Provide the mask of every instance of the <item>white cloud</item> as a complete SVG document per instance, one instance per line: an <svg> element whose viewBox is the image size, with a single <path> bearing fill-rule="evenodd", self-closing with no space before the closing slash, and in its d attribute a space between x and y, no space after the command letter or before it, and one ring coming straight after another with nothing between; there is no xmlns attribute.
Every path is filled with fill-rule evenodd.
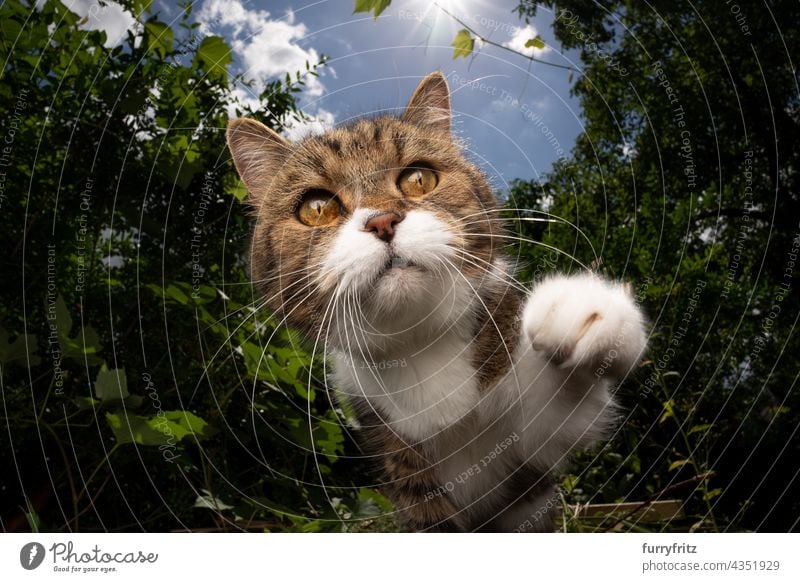
<svg viewBox="0 0 800 582"><path fill-rule="evenodd" d="M335 117L333 113L321 108L320 108L306 121L301 123L297 123L284 132L287 138L292 141L296 141L309 135L318 134L322 133L333 126L335 122Z"/></svg>
<svg viewBox="0 0 800 582"><path fill-rule="evenodd" d="M529 24L523 28L518 28L510 40L503 45L528 56L537 56L549 52L551 49L548 45L541 49L531 47L525 48L527 41L536 37L538 33L536 29Z"/></svg>
<svg viewBox="0 0 800 582"><path fill-rule="evenodd" d="M93 0L64 0L64 4L69 10L83 18L81 26L85 30L103 30L106 34L105 46L109 48L122 44L126 40L128 31L140 32L141 26L130 12L124 10L122 6L110 0L103 5Z"/></svg>
<svg viewBox="0 0 800 582"><path fill-rule="evenodd" d="M299 43L309 34L307 28L303 23L295 22L294 12L289 11L283 18L273 18L268 11L246 8L240 0L205 0L196 18L201 24L200 31L207 34L215 33L226 37L241 61L245 75L255 81L257 89L261 90L266 79L284 76L288 72L294 77L296 71L305 72L307 62L314 66L321 57L315 49L302 47ZM321 95L325 88L317 77L307 75L305 95L312 97Z"/></svg>

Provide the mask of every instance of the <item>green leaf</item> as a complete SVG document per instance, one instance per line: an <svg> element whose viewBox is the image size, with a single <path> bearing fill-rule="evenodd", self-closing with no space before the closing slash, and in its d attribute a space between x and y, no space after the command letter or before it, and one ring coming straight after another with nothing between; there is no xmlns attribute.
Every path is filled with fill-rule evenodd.
<svg viewBox="0 0 800 582"><path fill-rule="evenodd" d="M674 402L671 400L669 400L663 404L664 411L659 420L659 423L663 423L669 418L674 416Z"/></svg>
<svg viewBox="0 0 800 582"><path fill-rule="evenodd" d="M25 512L25 517L31 532L35 533L39 533L41 526L41 520L38 513L34 512Z"/></svg>
<svg viewBox="0 0 800 582"><path fill-rule="evenodd" d="M570 474L564 477L562 481L562 487L566 493L570 493L577 487L579 480L578 476Z"/></svg>
<svg viewBox="0 0 800 582"><path fill-rule="evenodd" d="M85 396L78 396L73 398L73 402L82 410L91 409L102 404L100 401L94 398Z"/></svg>
<svg viewBox="0 0 800 582"><path fill-rule="evenodd" d="M321 422L313 429L316 447L332 462L336 460L340 454L344 453L344 435L341 429L341 426L338 421L331 421L327 420Z"/></svg>
<svg viewBox="0 0 800 582"><path fill-rule="evenodd" d="M97 375L94 385L95 391L95 395L99 400L104 401L123 400L129 396L127 385L127 379L124 368L109 370L105 363L103 364Z"/></svg>
<svg viewBox="0 0 800 582"><path fill-rule="evenodd" d="M186 290L175 284L169 284L167 288L164 291L166 297L171 299L183 305L187 305L189 302L189 295Z"/></svg>
<svg viewBox="0 0 800 582"><path fill-rule="evenodd" d="M467 58L472 52L474 48L474 40L469 31L465 29L461 29L457 34L454 39L451 46L454 46L453 58L455 59L461 57Z"/></svg>
<svg viewBox="0 0 800 582"><path fill-rule="evenodd" d="M141 16L145 12L149 12L152 5L152 0L133 0L134 16Z"/></svg>
<svg viewBox="0 0 800 582"><path fill-rule="evenodd" d="M525 43L525 47L528 48L542 49L545 47L545 43L543 39L538 35L534 38L530 39Z"/></svg>
<svg viewBox="0 0 800 582"><path fill-rule="evenodd" d="M248 196L248 192L246 188L242 182L238 182L230 192L239 202L243 202Z"/></svg>
<svg viewBox="0 0 800 582"><path fill-rule="evenodd" d="M9 18L0 20L0 31L4 38L12 41L17 38L21 31L23 27L17 21Z"/></svg>
<svg viewBox="0 0 800 582"><path fill-rule="evenodd" d="M679 468L683 466L689 462L688 459L681 459L683 460L678 460L671 463L668 469L668 471L672 471Z"/></svg>
<svg viewBox="0 0 800 582"><path fill-rule="evenodd" d="M145 36L147 40L147 44L148 50L153 52L162 58L172 51L174 38L174 34L171 28L166 24L151 18L145 25Z"/></svg>
<svg viewBox="0 0 800 582"><path fill-rule="evenodd" d="M123 444L134 442L141 445L150 446L156 446L170 444L181 441L188 436L203 438L211 435L212 431L205 420L187 411L161 411L153 417L148 417L127 414L123 412L106 413L106 419L119 443Z"/></svg>
<svg viewBox="0 0 800 582"><path fill-rule="evenodd" d="M227 67L233 60L231 49L220 36L210 36L203 39L197 51L195 59L195 63L200 65L207 73L211 77L224 81L227 77Z"/></svg>
<svg viewBox="0 0 800 582"><path fill-rule="evenodd" d="M373 489L361 488L358 493L359 505L364 504L368 504L377 508L379 514L391 513L394 509L391 501ZM360 514L359 517L363 517Z"/></svg>
<svg viewBox="0 0 800 582"><path fill-rule="evenodd" d="M354 13L364 12L368 12L372 11L374 13L374 17L377 19L380 15L390 4L392 0L355 0L355 4Z"/></svg>
<svg viewBox="0 0 800 582"><path fill-rule="evenodd" d="M97 354L101 348L97 332L88 325L74 337L69 337L72 330L72 320L63 297L59 295L54 302L48 301L46 305L47 320L51 330L56 329L61 352L60 357L73 359L91 365L103 364L103 360Z"/></svg>
<svg viewBox="0 0 800 582"><path fill-rule="evenodd" d="M771 415L776 417L782 414L790 413L791 408L784 406L778 406L776 407L768 407L767 411Z"/></svg>
<svg viewBox="0 0 800 582"><path fill-rule="evenodd" d="M30 334L19 334L13 342L8 341L8 332L0 325L0 364L5 365L13 361L19 362L24 361L29 362L31 366L36 365L40 363L40 358L34 353L37 349L37 342L36 337Z"/></svg>
<svg viewBox="0 0 800 582"><path fill-rule="evenodd" d="M198 495L193 507L198 508L204 508L211 509L218 512L229 509L233 509L234 506L225 503L206 489L201 489L202 495Z"/></svg>
<svg viewBox="0 0 800 582"><path fill-rule="evenodd" d="M717 488L710 490L704 494L703 498L705 501L709 501L714 498L718 496L722 493L722 489L721 488Z"/></svg>
<svg viewBox="0 0 800 582"><path fill-rule="evenodd" d="M696 425L692 427L691 428L688 432L688 434L692 434L698 432L704 432L713 426L710 424L703 424L701 425Z"/></svg>

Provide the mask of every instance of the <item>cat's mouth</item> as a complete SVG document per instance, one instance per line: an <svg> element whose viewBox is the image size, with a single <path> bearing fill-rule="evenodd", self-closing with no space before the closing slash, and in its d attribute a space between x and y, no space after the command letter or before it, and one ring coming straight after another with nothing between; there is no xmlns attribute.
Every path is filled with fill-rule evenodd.
<svg viewBox="0 0 800 582"><path fill-rule="evenodd" d="M383 265L378 276L379 278L391 272L399 272L411 269L421 269L421 267L404 257L394 254L392 254Z"/></svg>

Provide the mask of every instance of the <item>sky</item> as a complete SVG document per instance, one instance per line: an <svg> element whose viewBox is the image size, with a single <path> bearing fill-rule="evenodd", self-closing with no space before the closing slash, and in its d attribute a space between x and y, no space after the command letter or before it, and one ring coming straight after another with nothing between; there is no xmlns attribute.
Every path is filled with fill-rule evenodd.
<svg viewBox="0 0 800 582"><path fill-rule="evenodd" d="M437 69L445 73L451 86L454 134L464 142L468 157L484 171L498 190L503 190L512 178L534 179L549 171L555 160L567 156L582 128L578 104L569 91L572 80L567 70L546 66L494 46L477 46L473 57L453 59L452 40L462 26L428 0L394 0L377 21L370 13L353 14L354 0L326 0L311 2L288 0L198 0L194 12L203 32L223 36L234 51L234 70L255 81L255 92L268 81L317 62L324 53L330 61L318 70L320 78L310 78L298 104L314 121L286 131L291 140L368 114L401 112L421 77ZM529 26L513 12L517 0L440 0L440 4L482 35L501 44L532 53L537 57L554 63L578 65L576 53L562 52L552 33L553 14L542 8ZM131 24L131 19L112 5L102 13L93 13L86 26L106 29L109 44L115 44ZM157 0L154 6L162 19L170 23L180 12L175 0ZM538 34L545 40L545 49L524 49L525 42ZM66 3L79 13L90 10L90 0L70 0ZM238 92L243 100L254 99L254 91L241 87Z"/></svg>

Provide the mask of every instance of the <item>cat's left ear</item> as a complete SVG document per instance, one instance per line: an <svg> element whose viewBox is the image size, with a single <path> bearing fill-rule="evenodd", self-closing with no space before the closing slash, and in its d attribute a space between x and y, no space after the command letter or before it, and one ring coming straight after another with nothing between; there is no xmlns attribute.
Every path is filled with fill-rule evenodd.
<svg viewBox="0 0 800 582"><path fill-rule="evenodd" d="M451 111L450 102L450 92L445 77L439 70L426 76L419 84L411 98L403 114L402 119L407 122L417 125L446 131L450 130Z"/></svg>

